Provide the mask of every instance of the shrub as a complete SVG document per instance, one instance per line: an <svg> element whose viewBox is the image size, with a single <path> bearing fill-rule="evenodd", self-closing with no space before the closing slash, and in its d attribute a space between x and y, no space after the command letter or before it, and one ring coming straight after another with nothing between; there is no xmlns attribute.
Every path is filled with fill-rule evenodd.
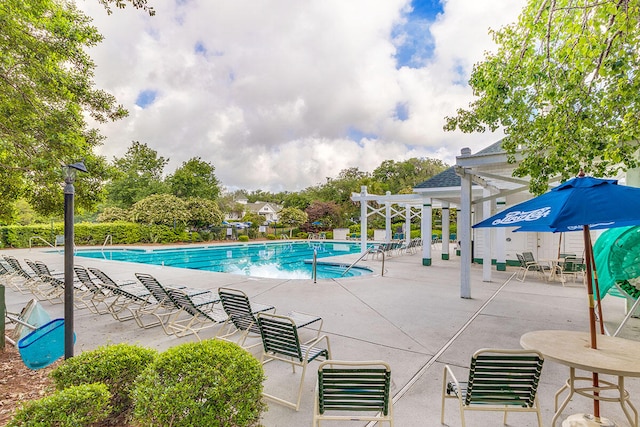
<svg viewBox="0 0 640 427"><path fill-rule="evenodd" d="M240 235L238 238L239 241L242 242L248 242L249 240L249 236L245 235Z"/></svg>
<svg viewBox="0 0 640 427"><path fill-rule="evenodd" d="M180 241L180 234L181 230L176 231L171 227L164 225L146 225L142 224L140 227L140 243L152 243L156 244L173 243Z"/></svg>
<svg viewBox="0 0 640 427"><path fill-rule="evenodd" d="M133 222L150 225L178 226L183 227L190 218L190 212L185 201L173 195L167 194L154 194L143 199L137 202L131 207L130 212Z"/></svg>
<svg viewBox="0 0 640 427"><path fill-rule="evenodd" d="M234 343L217 340L206 340L201 342L187 343L173 347L161 354L137 380L133 395L134 401L134 419L142 426L170 425L175 427L188 426L233 427L256 426L265 407L261 400L262 386L264 375L260 362L249 353Z"/></svg>
<svg viewBox="0 0 640 427"><path fill-rule="evenodd" d="M128 211L124 209L116 207L107 207L97 216L97 221L101 223L106 222L127 221L129 216Z"/></svg>
<svg viewBox="0 0 640 427"><path fill-rule="evenodd" d="M112 396L111 405L116 415L131 409L132 405L131 393L137 376L154 360L158 351L142 347L123 343L100 347L94 350L85 352L72 358L66 359L64 363L52 371L51 375L58 390L73 386L98 382L106 384Z"/></svg>
<svg viewBox="0 0 640 427"><path fill-rule="evenodd" d="M275 240L276 238L275 234L271 234L271 233L266 235L267 240Z"/></svg>
<svg viewBox="0 0 640 427"><path fill-rule="evenodd" d="M26 402L16 413L13 419L8 423L6 427L79 427L88 426L106 419L110 411L109 402L111 396L106 385L101 383L93 383L74 386L58 391L51 395L37 400Z"/></svg>

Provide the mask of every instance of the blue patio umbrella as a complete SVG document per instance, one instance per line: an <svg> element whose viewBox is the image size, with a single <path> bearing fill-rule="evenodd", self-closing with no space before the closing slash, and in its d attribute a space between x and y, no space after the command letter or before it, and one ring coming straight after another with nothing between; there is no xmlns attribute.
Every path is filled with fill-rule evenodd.
<svg viewBox="0 0 640 427"><path fill-rule="evenodd" d="M511 207L473 226L474 228L487 227L519 227L518 231L559 232L583 230L585 225L594 230L635 225L640 225L640 188L618 185L617 180L609 179L600 179L586 176L574 178L554 188L550 191L542 195Z"/></svg>
<svg viewBox="0 0 640 427"><path fill-rule="evenodd" d="M472 228L493 227L518 227L513 231L551 232L583 231L588 283L590 331L592 348L597 349L597 338L594 293L594 287L598 285L589 230L594 229L603 229L635 225L640 225L640 188L618 185L617 180L586 177L582 172L579 177L574 178L556 187L544 194L504 210L495 215L476 224ZM599 419L599 401L594 399L594 415ZM594 386L598 384L597 372L593 374Z"/></svg>

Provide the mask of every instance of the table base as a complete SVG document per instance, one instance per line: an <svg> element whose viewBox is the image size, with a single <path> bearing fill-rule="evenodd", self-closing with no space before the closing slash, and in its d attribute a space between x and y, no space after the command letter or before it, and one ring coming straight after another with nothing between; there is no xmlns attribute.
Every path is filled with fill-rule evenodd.
<svg viewBox="0 0 640 427"><path fill-rule="evenodd" d="M562 427L615 427L615 424L609 420L605 418L600 417L597 421L594 416L590 414L576 414L570 416L562 423Z"/></svg>
<svg viewBox="0 0 640 427"><path fill-rule="evenodd" d="M553 427L562 412L572 398L574 393L595 400L609 402L619 402L626 417L632 427L638 427L638 412L629 399L629 395L628 391L624 389L624 377L618 376L618 384L601 379L599 379L599 386L595 388L592 384L592 377L577 377L575 374L575 368L570 367L570 377L562 387L555 393L555 413L551 423ZM569 393L558 409L558 401L560 396L566 389ZM591 385L575 387L577 382L588 381ZM602 394L611 391L615 391L614 396L607 396ZM628 407L633 411L633 415L629 412ZM595 424L598 425L608 425L606 424ZM575 424L579 426L585 424Z"/></svg>

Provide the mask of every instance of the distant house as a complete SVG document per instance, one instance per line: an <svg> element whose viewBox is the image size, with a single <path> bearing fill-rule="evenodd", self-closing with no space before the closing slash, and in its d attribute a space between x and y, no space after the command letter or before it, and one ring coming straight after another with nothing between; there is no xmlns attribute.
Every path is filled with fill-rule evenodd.
<svg viewBox="0 0 640 427"><path fill-rule="evenodd" d="M265 202L257 202L253 203L247 203L246 211L256 213L265 217L266 220L270 222L277 222L279 217L278 213L282 208L282 206L273 203Z"/></svg>
<svg viewBox="0 0 640 427"><path fill-rule="evenodd" d="M229 212L226 219L233 220L239 220L249 212L261 215L269 222L277 222L279 217L279 213L282 208L280 205L268 202L262 202L248 203L248 199L238 199L236 202L243 206L243 211Z"/></svg>

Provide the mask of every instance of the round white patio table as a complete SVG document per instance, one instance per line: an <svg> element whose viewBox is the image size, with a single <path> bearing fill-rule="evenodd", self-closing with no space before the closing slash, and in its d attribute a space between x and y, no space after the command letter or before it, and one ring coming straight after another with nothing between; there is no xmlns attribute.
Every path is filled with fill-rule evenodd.
<svg viewBox="0 0 640 427"><path fill-rule="evenodd" d="M629 399L629 394L624 388L624 377L640 377L640 364L637 359L640 354L640 342L604 335L597 335L597 349L591 349L590 344L590 333L584 332L557 330L544 330L526 333L521 338L520 343L523 348L539 350L548 359L569 367L571 373L565 384L555 393L555 413L551 423L554 427L558 418L575 393L593 399L610 402L619 402L625 415L631 426L638 427L638 412ZM599 387L594 387L592 383L592 377L576 376L575 369L602 374L617 376L617 383L599 379ZM558 402L559 396L567 389L569 394L558 408ZM629 412L629 407L633 411L633 415Z"/></svg>

